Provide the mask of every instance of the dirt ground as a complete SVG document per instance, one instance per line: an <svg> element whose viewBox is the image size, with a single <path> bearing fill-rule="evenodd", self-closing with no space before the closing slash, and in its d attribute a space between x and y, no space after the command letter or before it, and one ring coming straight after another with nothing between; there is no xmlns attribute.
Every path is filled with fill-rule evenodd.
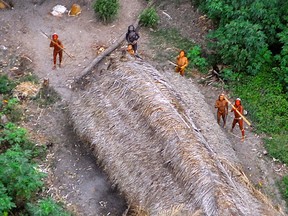
<svg viewBox="0 0 288 216"><path fill-rule="evenodd" d="M50 84L60 95L61 99L49 108L42 108L31 102L26 102L26 121L22 123L39 141L50 146L46 163L42 165L43 170L49 173L48 184L50 189L46 192L66 204L67 208L74 211L78 215L121 215L126 208L126 201L109 183L106 176L95 162L95 158L86 150L82 148L81 141L74 135L72 126L70 125L66 107L72 93L71 86L78 74L97 56L97 47L102 46L107 47L126 31L128 25L134 23L138 14L145 6L145 0L121 0L121 9L117 20L110 24L103 25L96 17L91 8L92 0L83 0L78 2L82 8L82 14L78 17L70 17L65 14L61 17L54 17L50 13L55 5L60 4L70 8L72 4L70 0L54 1L56 0L44 1L31 0L29 1L14 1L14 10L1 10L0 22L1 46L1 53L14 52L19 55L24 55L32 60L31 64L34 72L40 79L49 78ZM264 135L256 135L246 127L246 142L240 142L240 130L236 127L233 134L229 132L233 117L229 112L227 128L222 130L227 135L235 150L246 174L255 186L273 200L274 205L284 209L284 204L275 185L275 181L288 172L285 166L267 156L261 139ZM182 35L193 39L196 43L205 44L205 35L212 24L204 18L187 2L178 6L166 2L159 5L158 12L161 18L160 27L165 28L171 27L178 28ZM52 51L49 47L49 40L41 34L40 29L49 35L57 32L67 51L75 57L75 60L64 55L63 67L52 71ZM222 89L213 85L205 86L199 84L203 76L196 72L192 73L190 95L195 91L201 91L208 105L214 111L214 103ZM172 73L173 69L168 63L163 68L163 62L157 62L153 60L153 56L156 51L150 49L149 42L152 38L149 34L149 29L140 29L141 40L139 44L139 53L146 57L151 64ZM14 66L12 62L1 69L9 71ZM191 24L187 26L181 19L190 20ZM205 116L209 120L216 121L215 117ZM6 55L1 55L3 62ZM101 66L106 66L104 61Z"/></svg>

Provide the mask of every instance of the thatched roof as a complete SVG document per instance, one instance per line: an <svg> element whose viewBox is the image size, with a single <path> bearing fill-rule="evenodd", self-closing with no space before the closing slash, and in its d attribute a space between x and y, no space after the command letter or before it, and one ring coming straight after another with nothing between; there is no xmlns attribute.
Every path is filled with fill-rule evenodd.
<svg viewBox="0 0 288 216"><path fill-rule="evenodd" d="M236 215L273 216L281 214L274 209L266 197L252 187L243 172L236 167L238 162L228 141L224 138L216 143L202 134L196 125L195 117L188 106L189 102L185 101L181 96L181 89L175 89L157 70L147 63L139 61L129 61L124 63L118 62L113 71L106 71L84 92L75 95L74 102L70 107L71 117L76 131L82 139L89 143L95 155L104 168L111 180L127 198L130 203L139 206L151 215L157 215L164 212L181 205L181 215L192 215L197 211L197 215L226 216ZM224 148L227 153L220 153ZM202 112L210 113L209 109Z"/></svg>

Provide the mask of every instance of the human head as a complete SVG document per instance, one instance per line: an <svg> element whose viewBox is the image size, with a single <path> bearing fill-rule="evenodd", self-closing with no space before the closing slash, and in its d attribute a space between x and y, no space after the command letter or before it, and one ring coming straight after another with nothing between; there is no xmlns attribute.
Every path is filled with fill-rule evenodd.
<svg viewBox="0 0 288 216"><path fill-rule="evenodd" d="M52 36L53 41L54 40L57 40L58 38L58 36L55 32Z"/></svg>
<svg viewBox="0 0 288 216"><path fill-rule="evenodd" d="M235 105L237 106L241 105L241 99L239 98L238 97L235 101Z"/></svg>
<svg viewBox="0 0 288 216"><path fill-rule="evenodd" d="M185 55L185 51L183 50L181 50L179 54L181 56L179 57L184 57Z"/></svg>
<svg viewBox="0 0 288 216"><path fill-rule="evenodd" d="M219 96L219 100L222 100L220 101L224 100L224 96L225 96L222 92Z"/></svg>
<svg viewBox="0 0 288 216"><path fill-rule="evenodd" d="M131 24L128 28L128 30L129 32L134 31L135 31L135 27L132 25Z"/></svg>

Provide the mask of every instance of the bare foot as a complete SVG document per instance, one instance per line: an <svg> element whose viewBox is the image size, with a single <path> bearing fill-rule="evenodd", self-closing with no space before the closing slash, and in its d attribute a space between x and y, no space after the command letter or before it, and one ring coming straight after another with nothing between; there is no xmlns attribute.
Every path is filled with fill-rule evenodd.
<svg viewBox="0 0 288 216"><path fill-rule="evenodd" d="M55 70L56 69L56 65L55 64L52 68L52 70Z"/></svg>

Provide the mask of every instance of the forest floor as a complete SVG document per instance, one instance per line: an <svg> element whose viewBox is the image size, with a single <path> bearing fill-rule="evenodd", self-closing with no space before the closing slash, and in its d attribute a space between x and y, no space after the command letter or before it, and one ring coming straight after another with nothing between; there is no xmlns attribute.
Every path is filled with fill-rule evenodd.
<svg viewBox="0 0 288 216"><path fill-rule="evenodd" d="M83 10L79 17L69 17L66 13L61 17L56 17L51 15L52 8L60 2L54 0L46 1L30 0L32 1L15 1L14 10L1 10L0 27L1 36L0 53L1 73L11 73L11 69L16 66L23 65L22 70L32 70L40 79L49 78L50 86L54 88L61 98L56 103L48 107L43 107L33 101L25 101L22 105L25 110L25 119L21 124L31 132L31 136L36 142L51 146L45 162L42 166L49 176L47 182L49 189L46 193L65 203L67 207L78 215L90 216L95 215L121 215L127 206L124 198L114 189L90 152L82 148L81 141L77 139L69 122L67 105L73 92L70 87L80 73L96 57L99 47L108 47L119 38L136 19L138 15L145 6L145 1L137 0L121 0L120 14L116 20L112 23L105 25L98 21L92 8L92 1L86 0L78 1ZM227 128L223 130L231 142L245 172L255 187L264 193L272 200L274 205L284 210L286 204L281 199L275 182L288 172L286 166L268 157L261 139L264 135L255 133L246 127L246 142L240 142L240 130L236 127L233 134L229 132L233 117L230 112L227 121ZM157 11L161 18L159 28L165 29L172 28L178 29L182 36L192 39L196 44L205 45L205 36L211 27L211 23L195 10L188 1L179 1L184 3L179 5L166 1L157 6ZM151 46L153 38L150 33L151 29L140 29L139 53L147 61L157 68L173 72L173 67L164 59L155 58L159 53L172 48L167 45L164 49ZM194 70L186 73L190 76L182 79L193 79L197 86L191 85L191 94L199 88L207 103L213 111L215 101L223 90L220 85L201 85L204 75ZM63 67L52 71L52 51L49 47L49 40L41 34L40 29L50 35L57 32L67 51L77 58L73 59L64 54ZM62 0L61 4L69 9L72 4L70 0ZM107 67L109 60L103 60L99 67ZM206 116L212 121L216 121L215 116ZM123 42L121 49L126 46ZM18 60L16 56L22 56ZM188 19L191 24L187 25Z"/></svg>

